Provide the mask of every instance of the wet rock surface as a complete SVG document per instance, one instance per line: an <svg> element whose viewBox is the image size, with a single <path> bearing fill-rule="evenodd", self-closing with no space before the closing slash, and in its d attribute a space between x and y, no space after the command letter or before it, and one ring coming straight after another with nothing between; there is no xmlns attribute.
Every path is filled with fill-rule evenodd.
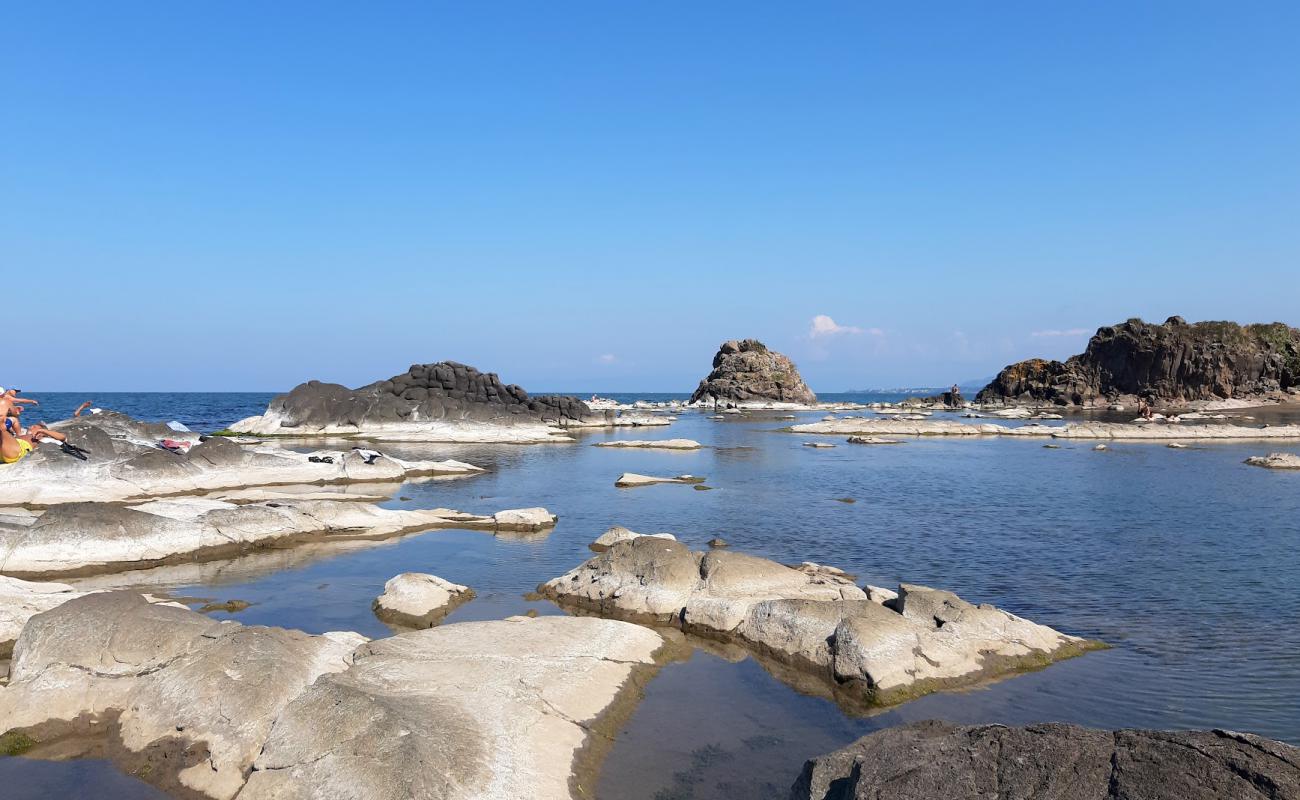
<svg viewBox="0 0 1300 800"><path fill-rule="evenodd" d="M1300 455L1292 453L1273 453L1265 456L1250 456L1243 463L1270 469L1293 470L1300 470Z"/></svg>
<svg viewBox="0 0 1300 800"><path fill-rule="evenodd" d="M1223 731L1096 730L1058 723L1022 727L960 726L929 720L875 732L836 752L809 761L789 794L790 800L979 800L990 797L1065 800L1270 800L1300 797L1300 748L1252 735Z"/></svg>
<svg viewBox="0 0 1300 800"><path fill-rule="evenodd" d="M724 341L713 360L713 370L701 382L688 401L692 404L703 403L726 405L770 401L809 405L816 403L816 396L803 381L795 365L788 357L770 350L757 339Z"/></svg>
<svg viewBox="0 0 1300 800"><path fill-rule="evenodd" d="M1204 322L1189 324L1180 317L1172 317L1162 324L1147 323L1138 319L1099 329L1089 342L1085 351L1062 362L1034 358L1005 367L975 398L981 403L1030 402L1064 405L1103 405L1125 396L1145 397L1158 403L1270 396L1300 385L1300 330L1278 323L1241 326L1231 322Z"/></svg>
<svg viewBox="0 0 1300 800"><path fill-rule="evenodd" d="M617 544L570 572L541 585L537 591L561 604L605 616L679 627L689 632L736 642L761 655L823 679L848 698L867 704L889 704L938 690L975 683L1079 654L1099 644L1052 630L988 605L972 605L949 592L902 583L895 598L883 602L879 589L870 597L839 569L808 563L795 568L722 548L696 554L679 542L641 537Z"/></svg>

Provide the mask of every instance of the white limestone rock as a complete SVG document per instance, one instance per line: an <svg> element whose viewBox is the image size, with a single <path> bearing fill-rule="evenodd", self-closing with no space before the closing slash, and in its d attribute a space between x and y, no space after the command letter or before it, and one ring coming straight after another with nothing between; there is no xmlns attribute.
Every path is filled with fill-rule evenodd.
<svg viewBox="0 0 1300 800"><path fill-rule="evenodd" d="M687 474L674 477L664 477L650 476L633 473L623 473L616 479L615 486L621 488L630 488L665 483L688 484L695 484L702 483L704 478Z"/></svg>
<svg viewBox="0 0 1300 800"><path fill-rule="evenodd" d="M410 628L427 628L442 620L455 608L471 599L475 595L469 587L447 581L432 574L410 572L397 575L385 582L384 591L374 602L375 614L385 621Z"/></svg>
<svg viewBox="0 0 1300 800"><path fill-rule="evenodd" d="M594 551L602 552L619 543L642 537L648 537L671 540L676 540L675 536L670 533L662 533L644 534L635 532L625 527L616 525L609 528L588 547Z"/></svg>
<svg viewBox="0 0 1300 800"><path fill-rule="evenodd" d="M816 676L831 677L838 688L849 687L859 698L874 703L889 703L944 688L965 685L1081 653L1096 644L1058 632L987 605L976 606L940 590L903 583L887 608L879 594L873 599L840 571L810 563L792 569L768 560L724 550L694 553L678 542L639 538L614 546L575 569L540 586L539 592L562 604L613 617L682 626L685 630L731 641Z"/></svg>

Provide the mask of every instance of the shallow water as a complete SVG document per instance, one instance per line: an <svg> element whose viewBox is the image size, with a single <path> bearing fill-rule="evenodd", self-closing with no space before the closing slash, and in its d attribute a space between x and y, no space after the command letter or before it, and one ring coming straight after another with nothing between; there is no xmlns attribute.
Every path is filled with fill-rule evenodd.
<svg viewBox="0 0 1300 800"><path fill-rule="evenodd" d="M549 536L494 536L481 532L441 531L375 544L301 548L140 577L190 597L252 602L235 620L312 630L351 629L374 637L387 633L369 609L385 580L401 571L426 571L473 587L479 595L446 620L491 619L522 612L560 613L554 606L522 595L591 555L586 545L612 523L644 532L670 531L695 548L720 534L737 549L786 561L812 560L842 567L873 584L922 583L953 590L970 601L988 602L1070 633L1103 639L1114 647L976 690L930 696L868 718L852 718L826 699L799 694L751 659L730 660L715 648L664 666L616 740L596 787L602 799L783 797L805 760L882 726L934 717L963 722L1066 721L1101 727L1233 728L1300 744L1300 515L1300 475L1243 466L1245 456L1291 447L1250 442L1171 449L1159 444L1117 444L1097 453L1085 442L1045 450L1040 439L914 439L901 446L849 446L813 450L775 414L715 420L684 413L672 427L586 433L575 446L393 445L393 454L460 458L492 470L475 478L409 483L388 503L394 507L445 506L479 512L542 504L561 517ZM0 786L45 787L31 796L156 797L157 793L96 762L56 765L0 758ZM156 419L207 420L211 429L261 409L268 396L205 396L202 411L186 410L183 394L172 413L153 400ZM694 438L712 448L695 452L615 450L588 446L608 438L668 438ZM705 475L712 492L675 484L619 490L612 482L622 472Z"/></svg>

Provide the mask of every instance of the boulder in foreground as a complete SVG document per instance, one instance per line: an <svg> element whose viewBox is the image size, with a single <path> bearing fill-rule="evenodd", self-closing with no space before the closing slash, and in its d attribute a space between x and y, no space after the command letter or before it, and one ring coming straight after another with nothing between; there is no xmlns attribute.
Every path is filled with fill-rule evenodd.
<svg viewBox="0 0 1300 800"><path fill-rule="evenodd" d="M902 583L896 599L876 603L841 570L811 563L790 567L730 550L692 552L681 542L643 537L617 544L568 573L541 585L537 591L563 605L615 618L678 626L689 632L731 641L826 682L838 697L857 705L894 703L939 690L968 685L1067 658L1098 647L1099 643L1064 634L988 605L973 605L949 592Z"/></svg>
<svg viewBox="0 0 1300 800"><path fill-rule="evenodd" d="M996 797L1053 800L1265 800L1300 797L1300 748L1252 735L1219 730L1172 732L1141 730L1097 730L1062 724L1044 724L1022 727L962 726L928 720L875 732L840 750L809 761L789 794L791 800L985 800Z"/></svg>
<svg viewBox="0 0 1300 800"><path fill-rule="evenodd" d="M126 769L178 796L249 800L303 800L325 798L457 800L474 797L562 800L587 796L596 756L586 745L612 735L612 717L637 700L638 687L653 671L663 638L642 626L593 618L551 617L454 624L369 642L354 633L307 634L297 631L220 622L184 609L152 605L130 592L82 597L31 619L17 642L10 686L0 689L0 733L15 731L35 741L29 756L67 757L88 730L102 738L83 745L99 758L104 737L108 755Z"/></svg>
<svg viewBox="0 0 1300 800"><path fill-rule="evenodd" d="M742 406L748 404L782 403L796 405L812 405L816 403L816 396L803 381L795 365L788 357L770 350L757 339L724 341L712 362L713 370L701 382L690 398L689 403L731 406Z"/></svg>

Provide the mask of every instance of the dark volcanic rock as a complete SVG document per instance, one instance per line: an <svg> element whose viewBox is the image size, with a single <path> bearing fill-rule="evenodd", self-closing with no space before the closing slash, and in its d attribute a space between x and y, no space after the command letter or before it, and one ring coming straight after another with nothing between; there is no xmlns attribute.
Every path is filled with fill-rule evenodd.
<svg viewBox="0 0 1300 800"><path fill-rule="evenodd" d="M1132 319L1120 325L1100 328L1090 341L1085 351L1063 362L1033 359L1010 365L976 396L978 402L1049 402L1061 405L1087 405L1131 395L1157 401L1192 401L1259 396L1300 385L1300 331L1280 323L1241 326L1230 322L1203 322L1191 324L1176 316L1158 325Z"/></svg>
<svg viewBox="0 0 1300 800"><path fill-rule="evenodd" d="M793 362L785 356L770 350L756 339L738 340L724 342L713 360L713 371L698 385L689 402L710 401L726 404L772 401L811 404L816 402L816 396L802 380Z"/></svg>
<svg viewBox="0 0 1300 800"><path fill-rule="evenodd" d="M495 373L483 373L473 367L455 362L441 362L434 364L413 364L406 373L353 390L341 385L309 381L273 399L267 413L280 416L283 427L317 428L329 425L352 425L360 427L367 423L389 423L438 420L487 422L540 421L563 423L595 420L598 415L577 398L565 396L531 396L519 386L503 384Z"/></svg>
<svg viewBox="0 0 1300 800"><path fill-rule="evenodd" d="M1045 724L1014 728L999 726L958 726L931 720L878 731L838 751L809 761L790 793L791 800L983 800L989 798L1072 800L1255 800L1300 797L1300 748L1252 735L1221 731L1166 732L1138 730L1105 731L1060 724Z"/></svg>

